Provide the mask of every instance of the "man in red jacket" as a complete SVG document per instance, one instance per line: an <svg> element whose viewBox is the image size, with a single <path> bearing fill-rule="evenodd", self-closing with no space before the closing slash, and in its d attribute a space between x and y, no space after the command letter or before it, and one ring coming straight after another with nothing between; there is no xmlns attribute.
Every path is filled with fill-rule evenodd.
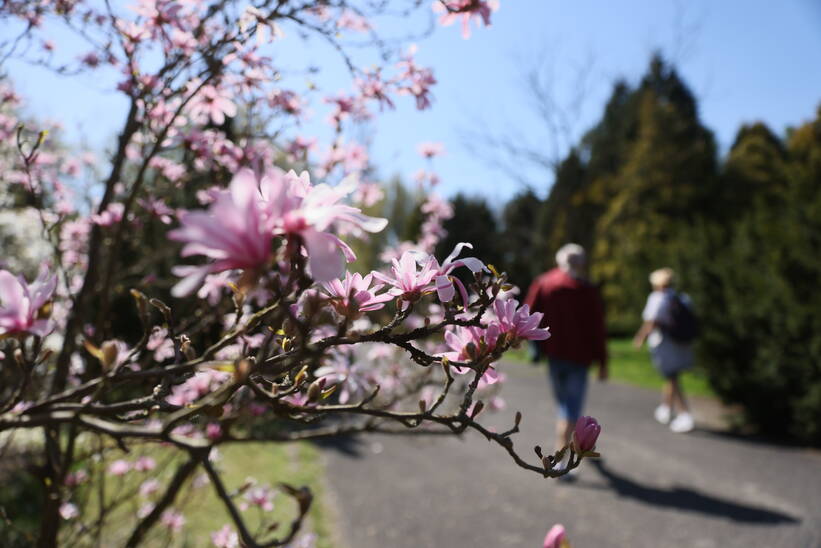
<svg viewBox="0 0 821 548"><path fill-rule="evenodd" d="M607 357L605 321L603 303L598 289L583 277L586 260L585 250L577 244L570 243L563 246L556 254L557 267L539 276L530 287L525 301L533 312L540 312L544 314L541 327L549 327L552 335L548 340L538 341L540 354L547 357L551 382L558 409L556 449L560 449L570 442L571 434L576 422L581 415L587 388L588 368L597 361L599 380L607 380Z"/></svg>

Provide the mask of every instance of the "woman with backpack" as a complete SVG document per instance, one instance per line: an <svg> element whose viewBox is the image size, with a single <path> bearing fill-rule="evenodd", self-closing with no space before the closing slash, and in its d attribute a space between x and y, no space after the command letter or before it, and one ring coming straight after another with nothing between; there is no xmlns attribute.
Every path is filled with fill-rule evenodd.
<svg viewBox="0 0 821 548"><path fill-rule="evenodd" d="M648 297L642 316L644 321L633 340L634 346L640 348L646 340L651 353L653 363L665 380L662 392L662 402L656 409L654 415L656 420L663 424L668 424L673 432L682 433L691 431L694 427L694 421L683 393L679 378L680 373L692 367L694 361L692 343L697 333L697 324L690 300L686 295L678 293L673 289L674 271L669 268L661 268L651 273L649 279L653 290Z"/></svg>

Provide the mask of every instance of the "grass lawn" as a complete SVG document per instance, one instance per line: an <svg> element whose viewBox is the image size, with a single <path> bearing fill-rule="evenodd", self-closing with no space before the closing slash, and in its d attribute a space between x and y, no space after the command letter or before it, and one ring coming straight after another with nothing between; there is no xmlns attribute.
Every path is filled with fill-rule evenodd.
<svg viewBox="0 0 821 548"><path fill-rule="evenodd" d="M281 481L296 487L309 486L314 497L308 516L297 538L309 533L317 534L316 548L332 548L333 542L328 506L324 494L324 472L317 447L308 443L273 444L250 443L220 446L218 466L227 489L233 492L243 484L249 476L255 478L258 484L274 487ZM227 524L233 524L221 501L215 496L212 485L201 481L201 469L197 469L193 480L187 482L178 495L173 507L182 510L186 521L181 531L173 533L160 523L155 525L145 539L144 546L170 548L213 547L210 536ZM108 493L134 494L112 510L101 540L103 546L121 546L135 524L135 514L146 500L135 493L143 481L153 478L165 484L182 461L176 450L155 446L136 447L128 456L117 450L110 451L105 460L106 467L115 460L122 458L133 462L138 455L150 455L157 461L158 467L150 472L132 471L121 477L106 476L104 489ZM275 520L280 524L274 532L279 539L289 530L291 520L297 515L296 501L279 492L273 499L274 509L265 515L267 524ZM242 513L250 530L260 534L262 510L252 507ZM83 518L87 521L97 515L99 506L92 495ZM69 535L65 540L76 546L86 545ZM270 540L272 533L256 536L261 540ZM237 505L244 499L240 496L234 500Z"/></svg>
<svg viewBox="0 0 821 548"><path fill-rule="evenodd" d="M651 389L660 389L663 383L663 379L656 371L651 362L648 350L644 348L636 350L633 346L630 338L608 340L608 348L610 359L609 372L611 381L618 382ZM681 375L685 394L698 396L715 397L706 377L696 368ZM527 349L524 345L520 348L507 353L505 357L518 362L525 362L529 361Z"/></svg>

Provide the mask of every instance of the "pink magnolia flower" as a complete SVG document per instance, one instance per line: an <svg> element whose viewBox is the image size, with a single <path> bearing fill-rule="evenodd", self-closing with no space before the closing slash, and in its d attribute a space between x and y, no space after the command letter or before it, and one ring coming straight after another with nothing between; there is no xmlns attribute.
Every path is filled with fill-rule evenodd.
<svg viewBox="0 0 821 548"><path fill-rule="evenodd" d="M75 487L89 480L89 476L85 469L80 469L76 471L68 473L65 478L64 482L66 486L71 487Z"/></svg>
<svg viewBox="0 0 821 548"><path fill-rule="evenodd" d="M396 65L403 71L399 78L401 82L398 87L398 93L413 95L416 101L417 110L424 110L431 106L431 95L430 90L437 82L431 69L418 66L413 58L413 51L411 51Z"/></svg>
<svg viewBox="0 0 821 548"><path fill-rule="evenodd" d="M116 202L114 203L110 203L103 211L98 214L93 214L90 218L92 223L101 226L111 226L121 221L125 210L124 204Z"/></svg>
<svg viewBox="0 0 821 548"><path fill-rule="evenodd" d="M595 418L587 416L583 416L578 419L574 429L573 440L577 453L583 453L595 450L595 444L601 431L601 427Z"/></svg>
<svg viewBox="0 0 821 548"><path fill-rule="evenodd" d="M186 520L183 514L172 509L168 509L162 513L160 520L163 525L173 531L180 531L185 524Z"/></svg>
<svg viewBox="0 0 821 548"><path fill-rule="evenodd" d="M123 476L131 470L131 464L127 461L120 459L115 461L110 465L108 469L108 473L115 476Z"/></svg>
<svg viewBox="0 0 821 548"><path fill-rule="evenodd" d="M223 435L222 428L219 423L209 423L206 427L205 435L208 439L212 441L216 441L220 439Z"/></svg>
<svg viewBox="0 0 821 548"><path fill-rule="evenodd" d="M445 332L445 342L452 351L444 353L443 357L455 362L470 362L477 361L490 353L495 349L500 333L498 324L492 323L485 329L475 326L465 327L459 326ZM489 386L499 381L499 373L490 365L480 379ZM469 368L453 367L454 371L459 374L470 372Z"/></svg>
<svg viewBox="0 0 821 548"><path fill-rule="evenodd" d="M379 183L366 183L364 182L359 184L353 196L353 201L365 207L370 207L380 202L384 197L384 191Z"/></svg>
<svg viewBox="0 0 821 548"><path fill-rule="evenodd" d="M548 328L539 328L543 315L542 313L535 313L531 314L527 304L518 307L518 301L513 299L501 300L497 299L494 303L494 310L502 332L510 334L514 341L523 340L547 340L551 335Z"/></svg>
<svg viewBox="0 0 821 548"><path fill-rule="evenodd" d="M174 386L171 393L166 399L167 402L173 405L183 406L192 403L218 387L229 377L228 373L207 369L196 373L190 378L181 384Z"/></svg>
<svg viewBox="0 0 821 548"><path fill-rule="evenodd" d="M471 33L470 28L470 23L471 19L476 19L478 23L482 23L486 26L490 26L491 22L490 20L491 12L497 10L499 6L498 0L447 0L443 3L439 1L435 2L433 6L435 12L444 14L440 17L440 24L443 26L449 26L461 18L462 24L462 37L466 39L470 38Z"/></svg>
<svg viewBox="0 0 821 548"><path fill-rule="evenodd" d="M568 546L566 538L566 532L564 526L560 524L555 524L548 532L544 540L543 548L562 548Z"/></svg>
<svg viewBox="0 0 821 548"><path fill-rule="evenodd" d="M226 117L234 117L237 113L237 106L230 98L227 92L215 86L205 85L190 103L190 110L193 117L209 119L216 125L220 125L224 123Z"/></svg>
<svg viewBox="0 0 821 548"><path fill-rule="evenodd" d="M455 294L455 289L459 290L463 305L466 308L469 302L466 288L458 278L448 275L455 269L463 266L468 268L471 272L476 273L487 269L483 263L478 259L474 257L465 257L461 259L456 259L461 252L465 247L472 249L472 245L466 242L462 242L457 244L452 252L443 262L436 275L436 288L440 301L444 302L448 302L452 300Z"/></svg>
<svg viewBox="0 0 821 548"><path fill-rule="evenodd" d="M395 296L401 296L405 301L414 302L424 295L432 292L435 288L433 281L438 274L439 266L433 257L424 258L424 254L412 251L407 251L398 259L393 259L391 270L393 274L393 278L378 272L373 273L374 277L394 287L388 292Z"/></svg>
<svg viewBox="0 0 821 548"><path fill-rule="evenodd" d="M273 500L273 494L274 494L270 488L266 486L258 486L250 489L245 493L245 500L249 503L260 508L265 511L272 511L274 507Z"/></svg>
<svg viewBox="0 0 821 548"><path fill-rule="evenodd" d="M257 178L251 170L243 169L233 178L229 191L221 191L208 211L182 211L179 216L182 227L168 232L169 238L187 243L182 250L182 256L203 255L216 261L203 267L177 267L173 273L186 276L171 292L176 296L185 296L200 286L206 275L233 269L258 269L268 264L271 258L271 244L273 237L273 222L270 203L265 201L257 186ZM269 188L272 184L269 178L263 177L261 188Z"/></svg>
<svg viewBox="0 0 821 548"><path fill-rule="evenodd" d="M321 284L330 298L330 303L339 314L353 319L360 316L364 312L378 310L384 307L385 303L393 299L393 295L386 293L380 295L376 294L383 286L383 284L377 284L372 287L374 272L363 277L358 273L351 274L346 271L344 279L337 279Z"/></svg>
<svg viewBox="0 0 821 548"><path fill-rule="evenodd" d="M239 538L237 534L229 525L226 525L218 531L211 534L211 538L212 542L216 548L239 548Z"/></svg>
<svg viewBox="0 0 821 548"><path fill-rule="evenodd" d="M57 279L55 275L49 275L47 268L43 267L35 281L29 285L21 275L16 277L6 270L0 270L0 335L23 333L29 333L41 336L47 335L50 326L49 321L43 317L43 307L49 302L56 287Z"/></svg>
<svg viewBox="0 0 821 548"><path fill-rule="evenodd" d="M300 237L307 252L311 274L314 280L320 282L329 281L341 277L344 271L344 259L351 263L356 258L352 250L336 236L327 231L339 223L346 223L366 232L380 232L387 224L387 219L372 217L362 214L360 209L338 202L354 191L357 185L356 177L348 177L335 187L325 184L311 185L307 171L298 176L293 171L280 178L281 183L278 190L268 198L275 204L277 217L276 230L278 234Z"/></svg>
<svg viewBox="0 0 821 548"><path fill-rule="evenodd" d="M140 472L144 472L153 470L156 466L156 461L151 457L146 456L142 456L137 459L134 464L134 469Z"/></svg>
<svg viewBox="0 0 821 548"><path fill-rule="evenodd" d="M417 150L419 154L425 158L432 158L439 155L443 154L444 150L444 145L439 142L423 142L418 145Z"/></svg>
<svg viewBox="0 0 821 548"><path fill-rule="evenodd" d="M78 507L74 504L69 502L63 502L59 509L59 514L63 519L68 520L78 517L80 514Z"/></svg>
<svg viewBox="0 0 821 548"><path fill-rule="evenodd" d="M288 114L295 116L299 116L301 114L303 107L303 101L299 95L295 92L290 90L275 89L268 95L268 104L273 108L277 108Z"/></svg>
<svg viewBox="0 0 821 548"><path fill-rule="evenodd" d="M140 495L144 497L150 496L151 494L155 493L159 490L161 486L159 481L155 479L148 479L141 484L139 490Z"/></svg>
<svg viewBox="0 0 821 548"><path fill-rule="evenodd" d="M372 27L366 18L359 15L353 11L345 9L340 15L337 20L337 28L342 29L347 29L356 32L363 33L369 31Z"/></svg>

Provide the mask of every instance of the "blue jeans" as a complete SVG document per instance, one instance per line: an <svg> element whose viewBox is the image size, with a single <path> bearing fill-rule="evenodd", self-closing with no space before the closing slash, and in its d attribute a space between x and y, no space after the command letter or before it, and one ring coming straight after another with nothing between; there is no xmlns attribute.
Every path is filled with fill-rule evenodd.
<svg viewBox="0 0 821 548"><path fill-rule="evenodd" d="M549 374L553 391L558 407L559 418L575 423L581 415L587 388L588 376L588 367L571 361L554 358L548 358L549 364Z"/></svg>

